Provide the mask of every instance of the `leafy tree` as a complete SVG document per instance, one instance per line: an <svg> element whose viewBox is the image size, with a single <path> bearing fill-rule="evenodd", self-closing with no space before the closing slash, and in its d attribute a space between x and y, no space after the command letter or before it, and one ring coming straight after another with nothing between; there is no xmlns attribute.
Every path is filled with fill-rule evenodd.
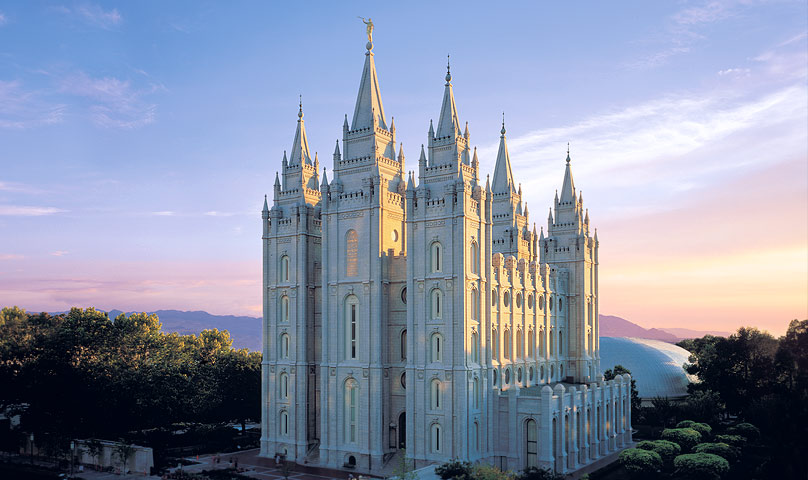
<svg viewBox="0 0 808 480"><path fill-rule="evenodd" d="M637 478L647 478L655 474L663 468L663 461L660 455L654 451L633 448L629 448L621 452L618 457L618 461L629 474Z"/></svg>
<svg viewBox="0 0 808 480"><path fill-rule="evenodd" d="M727 460L717 455L706 453L694 453L681 455L675 458L674 463L677 474L685 478L697 480L718 480L729 471L730 467Z"/></svg>
<svg viewBox="0 0 808 480"><path fill-rule="evenodd" d="M128 468L127 464L129 459L134 451L134 446L126 442L122 438L114 448L115 453L119 460L121 464L121 473L125 474L128 473Z"/></svg>
<svg viewBox="0 0 808 480"><path fill-rule="evenodd" d="M631 402L632 418L639 418L641 410L641 401L638 395L635 379L632 377L630 382L631 388ZM604 380L613 380L618 375L631 374L631 371L621 365L617 365L612 369L607 369L604 373Z"/></svg>
<svg viewBox="0 0 808 480"><path fill-rule="evenodd" d="M442 480L459 479L466 479L470 478L471 472L471 464L468 462L454 461L445 463L435 468L435 472Z"/></svg>
<svg viewBox="0 0 808 480"><path fill-rule="evenodd" d="M693 447L701 441L701 434L697 431L691 428L677 428L673 429L664 429L660 437L664 440L667 440L677 444L686 452L690 451Z"/></svg>

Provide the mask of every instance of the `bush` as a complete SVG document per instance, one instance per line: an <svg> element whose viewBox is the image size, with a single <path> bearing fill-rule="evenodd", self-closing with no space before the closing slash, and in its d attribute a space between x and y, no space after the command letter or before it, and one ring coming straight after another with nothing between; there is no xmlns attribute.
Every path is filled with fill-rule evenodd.
<svg viewBox="0 0 808 480"><path fill-rule="evenodd" d="M638 449L646 450L655 452L660 455L665 465L672 465L674 458L681 454L681 448L679 444L665 440L656 440L652 441L642 441L637 444Z"/></svg>
<svg viewBox="0 0 808 480"><path fill-rule="evenodd" d="M562 480L566 477L564 475L555 473L549 470L535 467L528 467L522 471L522 473L515 477L515 480ZM476 475L474 480L477 480Z"/></svg>
<svg viewBox="0 0 808 480"><path fill-rule="evenodd" d="M733 464L738 458L738 453L736 449L728 444L718 442L720 443L702 443L693 448L694 453L706 453L720 456Z"/></svg>
<svg viewBox="0 0 808 480"><path fill-rule="evenodd" d="M684 452L689 451L697 444L701 442L701 434L697 431L691 428L677 428L673 429L664 429L660 437L664 440L667 440L676 443L681 447Z"/></svg>
<svg viewBox="0 0 808 480"><path fill-rule="evenodd" d="M471 464L468 462L452 461L439 466L435 468L435 472L442 480L459 479L468 479L471 475Z"/></svg>
<svg viewBox="0 0 808 480"><path fill-rule="evenodd" d="M663 466L663 462L661 457L657 452L635 448L631 448L625 450L620 453L618 459L620 463L627 472L633 476L645 478L661 470Z"/></svg>
<svg viewBox="0 0 808 480"><path fill-rule="evenodd" d="M702 436L702 438L708 438L712 435L712 430L711 426L705 423L701 423L695 422L692 426L688 427L699 432Z"/></svg>
<svg viewBox="0 0 808 480"><path fill-rule="evenodd" d="M691 428L696 422L692 420L684 420L679 422L676 426L676 428Z"/></svg>
<svg viewBox="0 0 808 480"><path fill-rule="evenodd" d="M717 442L724 443L737 448L741 448L745 446L747 442L746 438L742 436L738 435L715 435L715 441Z"/></svg>
<svg viewBox="0 0 808 480"><path fill-rule="evenodd" d="M728 461L720 456L708 453L694 453L681 455L675 458L674 463L676 470L676 474L689 479L698 480L718 480L729 471L730 467Z"/></svg>
<svg viewBox="0 0 808 480"><path fill-rule="evenodd" d="M743 436L745 438L750 441L756 440L760 435L759 429L755 426L749 423L741 423L727 430L729 433Z"/></svg>

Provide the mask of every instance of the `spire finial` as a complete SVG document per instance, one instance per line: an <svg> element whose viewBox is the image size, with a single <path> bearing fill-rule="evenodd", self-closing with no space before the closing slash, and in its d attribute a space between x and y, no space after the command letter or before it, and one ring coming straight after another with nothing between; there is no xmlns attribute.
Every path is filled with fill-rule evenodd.
<svg viewBox="0 0 808 480"><path fill-rule="evenodd" d="M299 95L299 111L298 116L301 120L303 116L302 107L302 95L303 94Z"/></svg>
<svg viewBox="0 0 808 480"><path fill-rule="evenodd" d="M450 81L451 81L450 64L450 56L451 55L447 54L447 73L445 78L447 83L447 86Z"/></svg>
<svg viewBox="0 0 808 480"><path fill-rule="evenodd" d="M567 165L569 165L571 160L570 157L570 142L568 142L567 154L566 161Z"/></svg>
<svg viewBox="0 0 808 480"><path fill-rule="evenodd" d="M502 126L501 133L503 136L506 132L505 125L505 113L503 110L502 115Z"/></svg>

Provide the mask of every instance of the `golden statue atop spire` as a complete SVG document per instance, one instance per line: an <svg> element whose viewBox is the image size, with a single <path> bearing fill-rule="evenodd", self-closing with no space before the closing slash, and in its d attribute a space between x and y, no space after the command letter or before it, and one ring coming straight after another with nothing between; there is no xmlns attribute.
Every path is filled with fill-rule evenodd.
<svg viewBox="0 0 808 480"><path fill-rule="evenodd" d="M374 26L371 18L369 17L366 21L365 18L360 16L356 18L360 18L367 27L367 31L368 41L370 43L372 43L372 34Z"/></svg>

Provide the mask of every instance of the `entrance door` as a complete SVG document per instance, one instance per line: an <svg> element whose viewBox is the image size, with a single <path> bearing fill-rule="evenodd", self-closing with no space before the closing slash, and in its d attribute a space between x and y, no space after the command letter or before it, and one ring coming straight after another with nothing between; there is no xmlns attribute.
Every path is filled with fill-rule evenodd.
<svg viewBox="0 0 808 480"><path fill-rule="evenodd" d="M406 413L402 412L399 417L398 422L398 448L402 449L406 448Z"/></svg>

